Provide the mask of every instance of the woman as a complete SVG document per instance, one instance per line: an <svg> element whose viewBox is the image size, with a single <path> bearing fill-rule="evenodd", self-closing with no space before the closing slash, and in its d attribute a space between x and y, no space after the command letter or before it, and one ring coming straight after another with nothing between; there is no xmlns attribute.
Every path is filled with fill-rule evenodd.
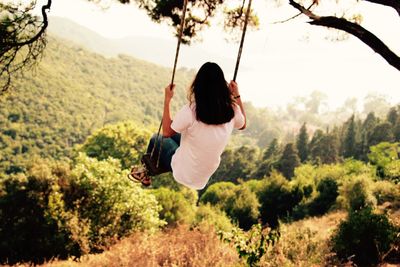
<svg viewBox="0 0 400 267"><path fill-rule="evenodd" d="M160 164L167 171L172 171L173 176L177 182L194 189L199 190L204 188L212 174L216 171L220 163L220 157L234 128L242 130L246 127L246 119L237 84L233 80L228 84L225 79L222 69L215 63L206 62L199 70L190 88L189 102L171 120L170 109L170 102L173 97L175 85L168 85L165 90L164 108L162 122L163 138L162 147L160 157ZM151 178L139 169L132 169L131 175L147 186L151 184ZM156 134L149 142L148 153L152 150L156 139ZM157 150L154 155L159 155Z"/></svg>

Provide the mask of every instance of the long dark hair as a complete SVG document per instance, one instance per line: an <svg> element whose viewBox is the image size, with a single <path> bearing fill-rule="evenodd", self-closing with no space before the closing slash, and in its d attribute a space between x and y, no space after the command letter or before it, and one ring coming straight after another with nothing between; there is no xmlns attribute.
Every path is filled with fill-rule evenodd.
<svg viewBox="0 0 400 267"><path fill-rule="evenodd" d="M230 90L224 76L222 69L215 63L207 62L200 68L190 88L190 98L193 102L193 97L196 105L196 118L197 120L207 124L216 125L222 124L230 121L234 117L233 102Z"/></svg>

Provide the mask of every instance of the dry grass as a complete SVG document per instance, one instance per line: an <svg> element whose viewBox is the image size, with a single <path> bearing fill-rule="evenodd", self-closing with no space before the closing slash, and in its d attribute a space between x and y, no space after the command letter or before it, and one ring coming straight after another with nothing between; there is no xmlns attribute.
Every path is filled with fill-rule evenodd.
<svg viewBox="0 0 400 267"><path fill-rule="evenodd" d="M294 266L298 267L307 266L331 266L335 265L334 258L330 251L329 244L329 240L334 231L342 219L346 217L346 212L334 212L321 217L310 218L295 222L291 224L283 225L281 228L281 237L275 246L261 260L261 266Z"/></svg>
<svg viewBox="0 0 400 267"><path fill-rule="evenodd" d="M190 230L185 226L179 226L176 228L167 230L150 236L143 233L139 233L123 240L109 250L101 254L84 256L77 262L72 260L66 261L55 261L42 265L42 267L91 267L138 266L142 267L159 266L222 266L244 266L239 264L239 259L235 250L219 240L214 230L208 227L204 227L200 229Z"/></svg>
<svg viewBox="0 0 400 267"><path fill-rule="evenodd" d="M239 259L235 249L220 240L212 228L205 226L192 230L185 226L178 227L160 232L150 236L144 233L138 233L123 240L102 254L84 256L78 261L54 261L45 264L41 267L95 267L136 266L140 267L157 266L185 266L218 267L245 266L244 261ZM294 266L299 267L336 266L353 266L349 264L339 264L330 252L328 241L341 220L345 219L347 212L334 212L321 217L310 218L281 226L281 237L275 246L261 259L260 266L265 267L279 267ZM379 266L391 267L400 265L385 264ZM18 265L24 267L29 265Z"/></svg>

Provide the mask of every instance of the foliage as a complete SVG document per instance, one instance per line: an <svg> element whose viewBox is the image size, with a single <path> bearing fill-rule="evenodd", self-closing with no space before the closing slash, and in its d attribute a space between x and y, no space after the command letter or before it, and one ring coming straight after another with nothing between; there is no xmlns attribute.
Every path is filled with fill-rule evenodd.
<svg viewBox="0 0 400 267"><path fill-rule="evenodd" d="M90 134L108 124L114 124L121 121L132 120L139 127L146 125L147 130L154 130L161 117L163 98L161 90L170 79L170 70L165 68L126 56L120 56L116 58L106 58L83 49L64 40L49 37L45 55L36 69L35 73L26 72L23 78L15 79L13 93L3 97L0 102L0 172L15 173L24 171L24 166L28 158L38 154L42 157L59 159L64 156L72 157L74 145L83 143ZM177 90L172 107L174 111L186 102L184 86L188 85L195 73L182 69L177 74L176 78Z"/></svg>
<svg viewBox="0 0 400 267"><path fill-rule="evenodd" d="M1 95L13 84L11 82L16 74L21 74L23 69L29 69L36 65L42 54L46 45L45 31L48 25L48 20L46 10L50 9L52 1L48 1L47 4L42 6L42 18L33 14L36 2L34 0L27 4L7 2L3 1L0 5L0 94Z"/></svg>
<svg viewBox="0 0 400 267"><path fill-rule="evenodd" d="M248 266L258 266L259 261L267 252L269 247L274 245L280 237L279 231L268 228L264 228L259 224L255 224L248 232L244 232L244 231L238 228L234 228L231 232L219 232L220 237L223 241L231 243L235 246L240 258L244 258L246 261Z"/></svg>
<svg viewBox="0 0 400 267"><path fill-rule="evenodd" d="M357 132L354 114L346 123L347 124L344 142L343 143L343 155L346 159L347 158L355 157L357 153L356 147L357 149L357 139L356 141L357 136Z"/></svg>
<svg viewBox="0 0 400 267"><path fill-rule="evenodd" d="M392 129L392 125L388 122L383 122L375 126L375 127L371 133L370 133L368 141L369 146L377 145L378 144L382 142L392 142L394 141L394 137Z"/></svg>
<svg viewBox="0 0 400 267"><path fill-rule="evenodd" d="M1 262L14 262L25 261L40 262L55 257L65 258L100 251L114 243L119 239L134 232L147 230L154 231L164 224L158 217L159 206L155 198L138 186L134 186L125 178L126 173L120 170L120 165L117 160L98 161L80 154L75 160L74 166L71 170L68 164L44 161L35 161L27 168L27 172L11 176L1 181L0 192L0 230Z"/></svg>
<svg viewBox="0 0 400 267"><path fill-rule="evenodd" d="M301 128L299 133L297 137L296 144L297 149L299 154L298 153L301 162L305 162L307 160L308 156L308 145L309 139L307 131L306 123L304 123Z"/></svg>
<svg viewBox="0 0 400 267"><path fill-rule="evenodd" d="M376 199L372 193L372 179L366 175L354 176L351 180L346 180L340 188L340 193L341 199L338 201L344 202L343 206L351 211L354 211L362 209L366 207L371 207L371 208L375 207L377 202Z"/></svg>
<svg viewBox="0 0 400 267"><path fill-rule="evenodd" d="M231 231L234 227L230 219L226 214L226 213L219 208L212 205L208 203L206 204L200 204L196 210L195 219L193 223L194 228L205 224L206 225L213 226L217 232L220 231L225 231L223 232Z"/></svg>
<svg viewBox="0 0 400 267"><path fill-rule="evenodd" d="M298 156L298 152L294 145L290 143L285 146L282 155L278 163L277 169L288 179L291 179L294 175L294 171L296 167L300 165L300 160Z"/></svg>
<svg viewBox="0 0 400 267"><path fill-rule="evenodd" d="M368 159L372 164L376 165L377 171L377 175L382 178L387 178L391 180L396 181L400 175L400 170L398 166L400 165L400 158L399 160L400 148L399 143L393 143L383 142L379 144L370 147L370 151L371 151L368 155Z"/></svg>
<svg viewBox="0 0 400 267"><path fill-rule="evenodd" d="M329 211L330 208L335 204L337 196L339 195L338 189L338 185L336 180L330 177L325 177L327 178L322 179L317 186L317 190L318 194L310 204L309 211L309 215L322 215Z"/></svg>
<svg viewBox="0 0 400 267"><path fill-rule="evenodd" d="M121 122L121 123L106 126L98 130L91 135L87 139L80 149L80 150L89 156L100 160L104 160L110 157L116 159L120 160L123 169L128 169L132 165L139 164L141 155L145 153L149 142L151 133L148 131L144 130L139 126L131 122Z"/></svg>
<svg viewBox="0 0 400 267"><path fill-rule="evenodd" d="M58 183L58 178L54 172L56 170L49 166L49 162L35 162L28 170L26 174L21 174L9 177L1 181L0 192L0 262L13 264L22 261L30 261L38 263L56 256L64 259L70 256L77 256L88 252L88 242L87 238L88 230L87 222L78 217L76 213L71 212L65 213L63 200L59 197L61 193ZM69 219L67 223L64 219Z"/></svg>
<svg viewBox="0 0 400 267"><path fill-rule="evenodd" d="M365 266L378 263L382 261L394 242L396 237L400 232L389 220L385 214L375 214L370 207L369 207L350 212L347 220L341 222L337 230L332 239L333 246L331 246L338 257L345 260L352 256L352 261L361 266Z"/></svg>
<svg viewBox="0 0 400 267"><path fill-rule="evenodd" d="M101 248L109 245L113 238L118 238L128 234L135 230L155 230L164 223L158 219L158 213L160 208L155 198L145 191L138 185L132 185L126 177L126 172L121 171L119 162L113 159L109 159L105 161L99 161L80 154L75 161L75 166L72 170L71 185L73 192L66 192L66 205L73 209L76 207L81 217L90 221L90 240L94 249Z"/></svg>
<svg viewBox="0 0 400 267"><path fill-rule="evenodd" d="M178 224L189 224L193 223L195 215L196 210L195 203L191 203L185 196L182 192L174 191L170 189L164 188L159 188L152 191L158 202L162 207L161 211L159 213L160 219L165 220L168 224L172 226Z"/></svg>
<svg viewBox="0 0 400 267"><path fill-rule="evenodd" d="M267 224L272 227L278 227L278 219L283 219L289 216L296 205L301 201L302 197L302 193L298 187L291 186L288 180L281 175L275 172L273 172L270 177L264 179L261 188L258 190L257 194L260 204L261 202L260 211L261 219L264 224Z"/></svg>
<svg viewBox="0 0 400 267"><path fill-rule="evenodd" d="M213 175L211 179L212 182L223 181L229 181L237 183L239 178L243 180L247 180L251 177L251 173L253 172L256 167L256 163L258 159L259 151L257 147L242 146L233 150L229 148L225 150L221 156L221 163L217 170Z"/></svg>
<svg viewBox="0 0 400 267"><path fill-rule="evenodd" d="M385 181L377 181L373 184L372 188L372 192L377 201L377 204L380 205L386 202L394 202L399 199L400 199L400 187L397 185L389 181L383 180Z"/></svg>
<svg viewBox="0 0 400 267"><path fill-rule="evenodd" d="M220 207L233 221L237 222L240 227L246 230L250 229L252 225L257 222L259 215L259 202L255 193L251 191L245 184L237 185L226 182L220 182L210 186L200 198L200 203L209 203L212 205Z"/></svg>

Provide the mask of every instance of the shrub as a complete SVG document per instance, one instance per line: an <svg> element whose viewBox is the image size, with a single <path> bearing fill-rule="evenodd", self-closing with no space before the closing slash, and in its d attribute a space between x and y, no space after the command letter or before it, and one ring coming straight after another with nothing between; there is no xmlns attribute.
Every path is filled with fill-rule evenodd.
<svg viewBox="0 0 400 267"><path fill-rule="evenodd" d="M195 218L193 225L195 227L205 224L206 225L212 226L214 227L216 231L231 231L234 227L226 213L217 207L212 206L208 203L206 204L201 204L196 211Z"/></svg>
<svg viewBox="0 0 400 267"><path fill-rule="evenodd" d="M37 173L29 173L28 176L21 174L7 178L1 182L0 197L0 263L6 263L13 264L22 261L30 261L36 263L40 263L55 256L66 259L69 255L78 256L87 251L87 238L79 235L79 230L75 232L73 228L67 229L64 221L58 216L54 216L55 211L58 207L62 207L62 203L57 203L61 199L54 199L61 194L56 179L45 165L40 166L35 166L37 170L42 169L43 171L42 175L37 175ZM73 214L71 214L70 221L80 221L80 224L74 224L81 228L83 233L87 233L87 224L83 223ZM66 217L64 210L60 210L59 214Z"/></svg>
<svg viewBox="0 0 400 267"><path fill-rule="evenodd" d="M86 253L100 251L114 243L118 239L138 230L147 230L154 231L164 223L158 219L159 206L155 198L138 185L132 185L121 170L118 160L97 161L82 154L76 159L76 164L72 170L67 164L63 164L48 162L33 162L26 173L13 176L0 182L0 261L11 263L26 261L37 263L56 257L63 259L72 256L79 256Z"/></svg>
<svg viewBox="0 0 400 267"><path fill-rule="evenodd" d="M237 185L236 185L231 182L220 182L213 184L207 188L205 192L201 195L200 200L201 203L209 203L213 205L216 205L220 203L226 203L228 199L232 197L234 193L233 189L237 187Z"/></svg>
<svg viewBox="0 0 400 267"><path fill-rule="evenodd" d="M376 200L372 193L371 187L372 183L372 179L366 175L363 175L355 177L351 177L351 180L345 182L340 189L341 199L345 208L347 208L353 211L356 210L361 209L368 206L373 207L376 205Z"/></svg>
<svg viewBox="0 0 400 267"><path fill-rule="evenodd" d="M373 184L372 188L372 192L375 197L377 200L377 204L382 204L387 201L392 202L396 200L400 199L400 187L392 182L388 181L378 181Z"/></svg>
<svg viewBox="0 0 400 267"><path fill-rule="evenodd" d="M239 228L235 228L228 232L219 232L220 237L223 241L228 242L235 246L240 258L245 259L248 266L252 267L254 266L258 266L260 260L277 241L280 236L279 232L270 228L264 228L259 224L255 224L246 232Z"/></svg>
<svg viewBox="0 0 400 267"><path fill-rule="evenodd" d="M317 196L310 204L310 215L321 215L325 213L332 207L335 202L338 195L339 195L337 181L332 178L327 177L321 180L318 185L317 188L318 195Z"/></svg>
<svg viewBox="0 0 400 267"><path fill-rule="evenodd" d="M156 198L158 202L163 207L159 213L161 219L166 221L169 225L173 225L181 223L190 224L194 221L195 209L195 205L188 200L182 192L174 191L167 188L161 188L153 190L153 193Z"/></svg>
<svg viewBox="0 0 400 267"><path fill-rule="evenodd" d="M164 223L158 219L158 214L160 207L155 198L147 191L142 189L139 184L132 184L126 177L126 172L122 171L118 160L112 159L101 161L80 154L75 162L75 166L72 170L70 189L66 189L64 194L67 207L78 212L81 218L90 221L90 241L92 250L102 249L114 243L115 239L131 233L136 230L149 230L154 231Z"/></svg>
<svg viewBox="0 0 400 267"><path fill-rule="evenodd" d="M240 227L247 230L255 223L257 222L259 215L259 203L256 194L251 191L245 184L238 185L228 182L222 182L211 185L201 197L200 202L205 204L209 203L212 205L220 207L232 220L238 223Z"/></svg>
<svg viewBox="0 0 400 267"><path fill-rule="evenodd" d="M352 259L357 265L364 266L377 263L383 260L385 253L389 251L396 237L399 233L399 229L392 225L384 214L374 214L371 208L367 207L360 210L350 212L347 220L340 223L338 228L332 239L333 246L331 246L338 257L344 260L353 257Z"/></svg>
<svg viewBox="0 0 400 267"><path fill-rule="evenodd" d="M273 172L270 177L266 178L263 185L258 194L258 199L261 204L260 209L261 218L264 224L266 223L273 227L278 226L278 220L286 217L290 215L293 209L301 200L303 196L301 190L296 186L291 186L288 180L280 174L276 172Z"/></svg>
<svg viewBox="0 0 400 267"><path fill-rule="evenodd" d="M246 186L242 185L234 189L234 194L231 199L229 199L227 204L224 208L227 213L233 220L238 222L239 227L245 230L249 230L253 224L257 223L259 216L259 210L260 204L255 193L251 192Z"/></svg>
<svg viewBox="0 0 400 267"><path fill-rule="evenodd" d="M80 149L80 151L85 153L90 157L100 160L104 160L110 157L120 160L123 169L128 169L131 165L139 163L141 155L146 152L146 150L150 137L150 132L145 130L141 127L131 122L121 122L121 123L106 126L98 130L90 136L87 139Z"/></svg>

